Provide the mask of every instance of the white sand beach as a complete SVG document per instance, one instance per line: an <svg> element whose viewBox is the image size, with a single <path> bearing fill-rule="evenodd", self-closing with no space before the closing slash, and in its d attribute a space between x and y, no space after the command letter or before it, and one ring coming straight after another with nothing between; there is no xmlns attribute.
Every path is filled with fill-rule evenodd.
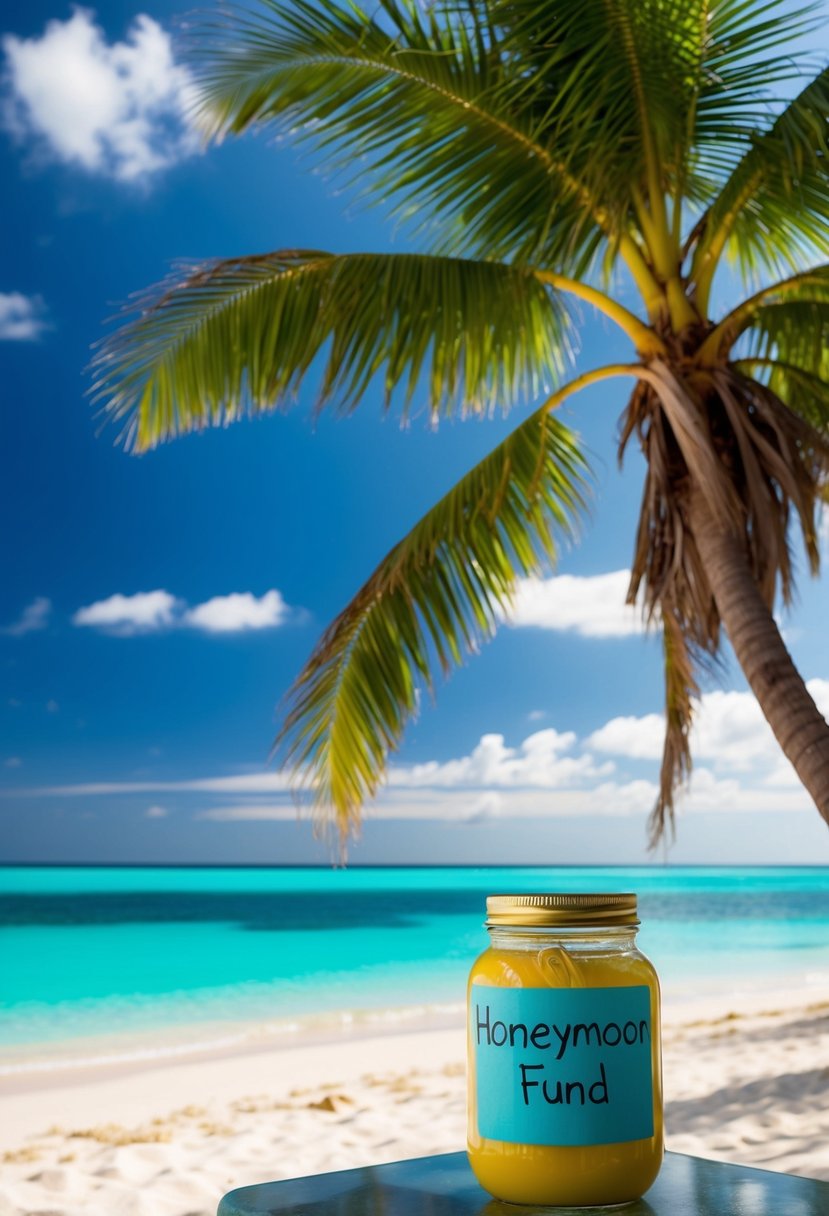
<svg viewBox="0 0 829 1216"><path fill-rule="evenodd" d="M401 1033L182 1060L6 1076L0 1090L0 1216L213 1216L221 1193L245 1184L461 1149L465 1138L464 1035L460 1024L448 1029ZM829 1180L829 994L805 992L719 999L667 1009L664 1036L667 1143L673 1150Z"/></svg>

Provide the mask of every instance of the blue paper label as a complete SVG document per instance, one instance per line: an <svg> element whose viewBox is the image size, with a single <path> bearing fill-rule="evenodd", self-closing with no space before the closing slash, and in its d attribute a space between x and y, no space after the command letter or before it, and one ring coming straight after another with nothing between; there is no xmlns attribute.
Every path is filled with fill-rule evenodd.
<svg viewBox="0 0 829 1216"><path fill-rule="evenodd" d="M475 984L470 992L469 1025L475 1057L478 1132L484 1138L520 1144L572 1146L624 1142L653 1136L652 1028L649 987L643 986L572 989L536 988L505 988Z"/></svg>

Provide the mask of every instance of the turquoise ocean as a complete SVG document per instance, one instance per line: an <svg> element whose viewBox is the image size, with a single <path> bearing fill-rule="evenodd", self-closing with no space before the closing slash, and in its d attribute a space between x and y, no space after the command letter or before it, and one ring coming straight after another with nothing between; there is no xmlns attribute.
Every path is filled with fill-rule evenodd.
<svg viewBox="0 0 829 1216"><path fill-rule="evenodd" d="M808 988L820 1000L829 993L829 868L649 868L273 868L0 868L0 1072L50 1066L74 1053L85 1060L231 1045L254 1033L281 1036L316 1027L317 1032L363 1024L404 1025L411 1020L459 1017L468 966L488 941L483 925L485 895L496 891L579 890L636 891L642 919L639 943L658 967L667 1003L725 992Z"/></svg>

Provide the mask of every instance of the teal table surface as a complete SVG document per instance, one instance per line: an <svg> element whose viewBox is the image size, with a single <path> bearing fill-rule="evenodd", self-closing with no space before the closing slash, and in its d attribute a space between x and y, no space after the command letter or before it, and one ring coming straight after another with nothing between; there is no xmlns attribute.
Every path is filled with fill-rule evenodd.
<svg viewBox="0 0 829 1216"><path fill-rule="evenodd" d="M574 1212L578 1209L521 1208L494 1200L477 1185L464 1153L452 1153L396 1163L239 1188L226 1195L219 1205L218 1216L417 1216L530 1216L534 1212ZM620 1216L829 1216L829 1183L737 1165L726 1164L668 1152L657 1181L643 1199L623 1207L603 1210L618 1212Z"/></svg>

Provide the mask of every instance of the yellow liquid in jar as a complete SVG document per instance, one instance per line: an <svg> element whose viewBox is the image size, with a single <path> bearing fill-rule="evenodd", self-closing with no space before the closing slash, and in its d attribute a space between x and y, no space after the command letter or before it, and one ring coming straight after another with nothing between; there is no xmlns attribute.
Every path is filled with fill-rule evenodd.
<svg viewBox="0 0 829 1216"><path fill-rule="evenodd" d="M468 1153L471 1167L481 1185L496 1198L512 1203L572 1207L622 1204L640 1198L657 1177L663 1156L663 1127L660 1036L660 1000L657 976L651 963L637 951L618 953L585 950L569 951L561 945L539 943L539 949L525 950L488 949L474 962L469 981L470 1008L476 985L516 988L596 988L646 986L650 990L653 1100L653 1135L647 1139L607 1144L569 1146L521 1144L483 1138L478 1134L474 1043L471 1017L468 1033L469 1079Z"/></svg>

